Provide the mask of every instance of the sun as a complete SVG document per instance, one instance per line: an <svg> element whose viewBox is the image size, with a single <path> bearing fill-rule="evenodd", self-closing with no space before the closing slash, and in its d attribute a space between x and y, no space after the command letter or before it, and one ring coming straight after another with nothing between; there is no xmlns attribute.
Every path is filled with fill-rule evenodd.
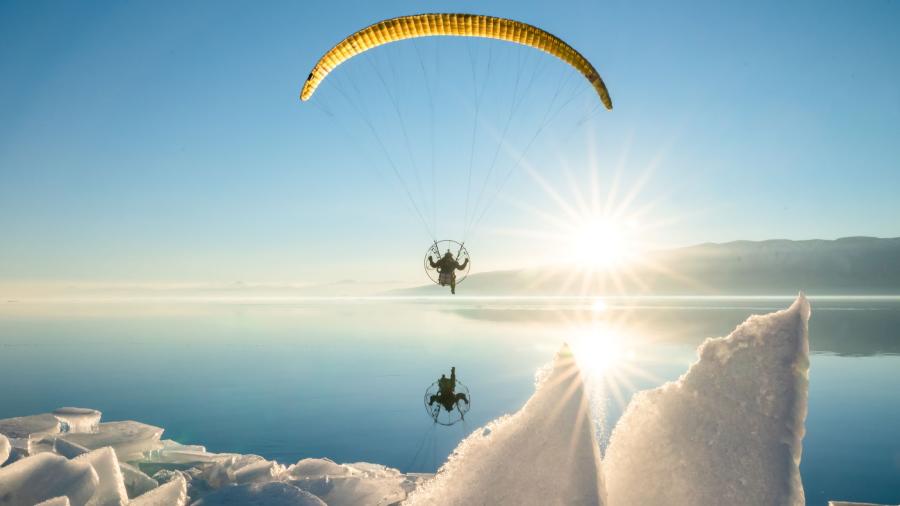
<svg viewBox="0 0 900 506"><path fill-rule="evenodd" d="M638 249L633 235L636 228L634 224L622 223L606 218L589 218L583 223L572 227L566 250L569 262L583 268L592 270L616 268L628 263L634 259Z"/></svg>

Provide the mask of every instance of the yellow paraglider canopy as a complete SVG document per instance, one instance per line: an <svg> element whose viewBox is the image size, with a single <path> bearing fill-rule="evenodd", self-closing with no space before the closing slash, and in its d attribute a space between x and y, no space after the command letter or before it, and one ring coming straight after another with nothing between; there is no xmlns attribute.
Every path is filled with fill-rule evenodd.
<svg viewBox="0 0 900 506"><path fill-rule="evenodd" d="M378 22L354 33L333 47L314 66L303 87L300 97L304 102L309 99L328 74L345 61L374 47L405 39L433 36L453 36L489 38L503 40L535 48L555 56L577 70L591 83L606 108L612 110L612 102L605 84L592 64L577 51L561 39L537 27L513 20L483 15L444 13L432 13L398 17Z"/></svg>

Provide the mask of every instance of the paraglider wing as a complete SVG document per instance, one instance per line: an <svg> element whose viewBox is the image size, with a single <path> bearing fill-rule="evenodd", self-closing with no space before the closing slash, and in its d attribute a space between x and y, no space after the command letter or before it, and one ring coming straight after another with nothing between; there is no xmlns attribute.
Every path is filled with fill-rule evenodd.
<svg viewBox="0 0 900 506"><path fill-rule="evenodd" d="M490 38L507 41L535 48L555 56L580 72L592 85L607 109L612 109L612 102L604 82L592 64L577 51L561 39L537 27L513 20L483 15L444 13L432 13L398 17L378 22L352 34L329 50L314 66L303 87L300 97L304 102L309 99L328 74L345 61L374 47L405 39L433 36L452 36Z"/></svg>

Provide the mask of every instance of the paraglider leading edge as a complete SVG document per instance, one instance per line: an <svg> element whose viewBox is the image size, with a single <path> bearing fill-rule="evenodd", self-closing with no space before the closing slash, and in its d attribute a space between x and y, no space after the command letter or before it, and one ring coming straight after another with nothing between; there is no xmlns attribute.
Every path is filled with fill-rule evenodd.
<svg viewBox="0 0 900 506"><path fill-rule="evenodd" d="M507 41L541 50L558 58L576 69L589 81L608 110L613 107L607 88L594 66L581 54L561 39L535 26L504 18L483 15L454 13L431 13L397 17L380 21L354 33L337 44L314 65L304 85L300 95L301 101L307 101L330 72L342 63L372 48L405 39L434 36L480 37Z"/></svg>

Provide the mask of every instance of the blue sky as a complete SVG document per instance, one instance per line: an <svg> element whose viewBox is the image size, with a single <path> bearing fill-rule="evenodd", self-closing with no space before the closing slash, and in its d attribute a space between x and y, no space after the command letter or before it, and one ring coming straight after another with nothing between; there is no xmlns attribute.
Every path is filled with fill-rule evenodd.
<svg viewBox="0 0 900 506"><path fill-rule="evenodd" d="M626 211L649 209L640 219L660 224L642 231L642 240L662 247L745 239L900 235L900 29L900 2L884 1L734 2L344 2L338 10L332 2L2 2L0 10L0 283L91 282L227 283L231 282L298 283L342 280L419 282L421 257L430 240L361 123L344 129L318 105L298 101L299 88L317 57L346 35L379 19L405 14L446 11L486 13L536 24L568 41L595 64L609 87L616 107L570 129L579 114L563 115L526 155L541 183L518 167L469 244L481 270L552 261L565 242L534 239L531 230L552 228L563 207L546 188L572 203L595 188L605 196L614 185L635 191ZM464 55L484 63L485 54L509 58L527 50L487 43L416 46L446 58L442 104L448 115L439 141L443 165L457 185L468 163L471 76L459 69ZM396 58L396 90L409 115L422 121L426 94L411 75L418 64L409 46L380 50L371 61L383 69ZM456 185L426 204L439 208L440 237L458 236L466 193ZM390 102L374 93L372 64L348 62L340 80L369 88L373 111L389 110ZM538 110L567 70L552 63L525 107ZM502 117L503 77L484 87L483 118ZM403 148L396 123L376 111L387 145ZM481 131L476 173L490 157L490 137ZM327 80L322 88L324 105L341 111ZM424 153L425 131L411 123L414 144ZM540 55L527 61L526 73L542 67ZM524 125L516 142L520 150L528 134Z"/></svg>

